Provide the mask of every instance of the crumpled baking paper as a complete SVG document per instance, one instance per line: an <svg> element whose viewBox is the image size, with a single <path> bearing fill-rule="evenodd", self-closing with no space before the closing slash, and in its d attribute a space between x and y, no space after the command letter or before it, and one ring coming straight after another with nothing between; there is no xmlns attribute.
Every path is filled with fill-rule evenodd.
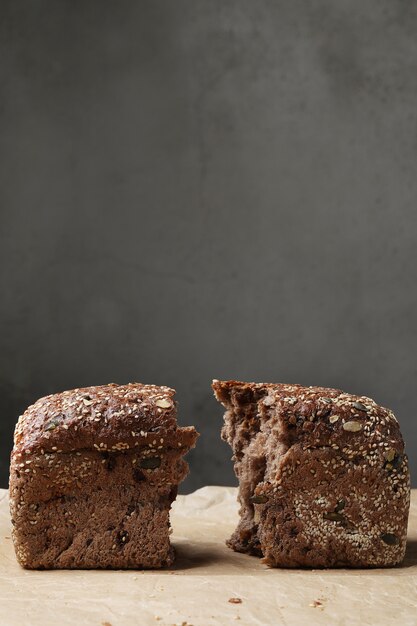
<svg viewBox="0 0 417 626"><path fill-rule="evenodd" d="M161 571L26 571L17 564L12 544L7 492L0 490L0 626L90 625L99 626L153 626L270 625L330 625L363 626L378 624L399 624L405 626L417 624L417 490L413 494L409 528L409 543L404 565L400 568L369 570L299 570L269 569L257 558L235 553L225 546L224 541L231 533L237 520L236 488L206 487L186 496L179 496L173 507L171 518L173 529L172 541L178 553L174 569Z"/></svg>

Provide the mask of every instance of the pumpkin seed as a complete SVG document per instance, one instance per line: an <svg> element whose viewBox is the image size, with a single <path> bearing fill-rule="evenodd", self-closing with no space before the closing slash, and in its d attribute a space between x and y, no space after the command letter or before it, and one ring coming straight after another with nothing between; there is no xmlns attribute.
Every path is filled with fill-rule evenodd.
<svg viewBox="0 0 417 626"><path fill-rule="evenodd" d="M392 471L393 469L397 469L401 466L403 459L403 455L399 454L395 452L393 458L390 452L392 451L388 451L388 452L385 456L386 460L384 464L384 468L389 471ZM390 457L388 460L388 456Z"/></svg>
<svg viewBox="0 0 417 626"><path fill-rule="evenodd" d="M367 407L362 403L358 401L354 401L356 402L353 402L352 406L358 410L366 412L368 411Z"/></svg>
<svg viewBox="0 0 417 626"><path fill-rule="evenodd" d="M396 451L393 449L389 449L385 454L385 459L389 462L393 461L396 454Z"/></svg>
<svg viewBox="0 0 417 626"><path fill-rule="evenodd" d="M343 428L345 431L352 432L358 432L363 429L362 428L362 423L357 421L349 421L343 424Z"/></svg>
<svg viewBox="0 0 417 626"><path fill-rule="evenodd" d="M157 407L164 408L168 408L172 406L172 404L170 400L162 398L155 400L155 404Z"/></svg>
<svg viewBox="0 0 417 626"><path fill-rule="evenodd" d="M141 460L139 464L141 468L148 469L155 469L159 467L161 463L161 458L159 457L148 457L141 459Z"/></svg>
<svg viewBox="0 0 417 626"><path fill-rule="evenodd" d="M251 497L250 496L250 501L254 504L263 504L267 502L268 502L268 497L264 495L255 495Z"/></svg>
<svg viewBox="0 0 417 626"><path fill-rule="evenodd" d="M380 535L380 539L385 543L392 546L397 545L400 543L399 537L392 533L385 533Z"/></svg>

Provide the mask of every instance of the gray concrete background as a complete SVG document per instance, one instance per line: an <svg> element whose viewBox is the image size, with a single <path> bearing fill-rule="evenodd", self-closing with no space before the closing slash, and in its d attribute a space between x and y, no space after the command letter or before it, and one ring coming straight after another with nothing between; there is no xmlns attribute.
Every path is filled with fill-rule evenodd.
<svg viewBox="0 0 417 626"><path fill-rule="evenodd" d="M75 386L135 380L172 385L178 390L181 424L194 423L202 433L197 450L190 455L192 474L183 487L186 491L207 483L229 484L234 480L227 446L218 439L222 415L209 390L212 377L324 384L367 395L392 408L399 417L417 481L416 365L417 261L417 24L416 3L403 0L363 0L355 2L246 1L40 1L7 0L0 4L0 271L1 303L0 370L1 486L6 486L13 425L20 412L39 396Z"/></svg>

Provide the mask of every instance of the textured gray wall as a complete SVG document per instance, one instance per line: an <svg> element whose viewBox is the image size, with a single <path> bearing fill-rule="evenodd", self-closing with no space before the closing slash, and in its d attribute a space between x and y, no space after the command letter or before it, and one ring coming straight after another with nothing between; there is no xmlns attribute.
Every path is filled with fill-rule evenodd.
<svg viewBox="0 0 417 626"><path fill-rule="evenodd" d="M282 0L118 1L5 1L0 4L0 216L1 337L0 346L1 484L5 487L14 421L27 404L47 393L82 385L135 380L168 384L178 389L182 424L195 423L202 434L197 451L191 454L192 473L183 489L234 481L227 446L219 440L221 413L208 387L212 377L325 384L368 395L394 409L400 420L411 457L416 457L417 239L417 18L415 1L375 0L351 2ZM411 459L417 481L417 463Z"/></svg>

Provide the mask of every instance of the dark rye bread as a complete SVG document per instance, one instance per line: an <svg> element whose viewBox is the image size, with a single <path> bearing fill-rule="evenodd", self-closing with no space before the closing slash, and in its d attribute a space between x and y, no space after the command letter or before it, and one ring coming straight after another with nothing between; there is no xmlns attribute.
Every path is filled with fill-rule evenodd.
<svg viewBox="0 0 417 626"><path fill-rule="evenodd" d="M177 487L188 472L188 466L182 457L195 443L198 435L193 427L177 427L174 391L167 387L132 383L119 386L114 384L67 391L41 398L20 416L16 429L10 469L10 503L15 551L19 562L24 568L156 568L170 565L173 560L173 550L169 541L169 509L177 493Z"/></svg>
<svg viewBox="0 0 417 626"><path fill-rule="evenodd" d="M279 567L368 567L392 566L401 563L405 553L410 492L408 463L398 423L391 411L379 406L370 398L352 395L333 389L295 385L246 383L233 381L213 381L215 396L226 408L222 437L232 446L235 471L239 481L240 521L228 544L234 550L264 557L267 565Z"/></svg>

